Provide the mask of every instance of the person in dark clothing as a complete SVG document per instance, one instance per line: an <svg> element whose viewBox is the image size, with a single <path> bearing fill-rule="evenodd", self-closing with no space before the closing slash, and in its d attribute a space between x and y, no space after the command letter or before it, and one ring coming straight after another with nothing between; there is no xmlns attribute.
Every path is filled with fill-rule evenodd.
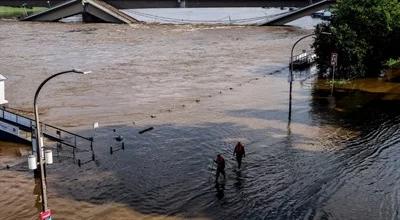
<svg viewBox="0 0 400 220"><path fill-rule="evenodd" d="M235 147L233 154L235 156L236 154L236 158L238 165L239 170L241 168L242 158L245 157L245 152L244 145L240 142L238 142Z"/></svg>
<svg viewBox="0 0 400 220"><path fill-rule="evenodd" d="M218 153L216 160L213 161L217 164L216 177L215 181L217 182L220 174L222 174L224 176L224 180L226 178L225 173L225 161L223 157L219 154Z"/></svg>

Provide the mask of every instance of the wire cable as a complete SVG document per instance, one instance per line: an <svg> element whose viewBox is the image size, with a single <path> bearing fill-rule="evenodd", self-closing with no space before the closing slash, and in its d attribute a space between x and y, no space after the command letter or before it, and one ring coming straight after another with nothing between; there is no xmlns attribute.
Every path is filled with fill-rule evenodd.
<svg viewBox="0 0 400 220"><path fill-rule="evenodd" d="M131 10L128 12L137 15L143 17L157 20L166 22L179 23L187 23L208 24L219 24L217 23L226 24L240 24L253 23L257 23L263 21L268 21L269 19L289 13L290 12L286 12L270 15L261 16L248 18L238 19L230 19L230 16L226 16L220 19L212 20L203 20L185 19L181 19L162 16Z"/></svg>

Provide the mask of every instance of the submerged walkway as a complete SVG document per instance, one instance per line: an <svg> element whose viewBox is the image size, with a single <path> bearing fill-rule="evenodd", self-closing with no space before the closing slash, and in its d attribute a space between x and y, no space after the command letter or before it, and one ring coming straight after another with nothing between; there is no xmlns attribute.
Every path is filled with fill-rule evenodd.
<svg viewBox="0 0 400 220"><path fill-rule="evenodd" d="M35 138L33 134L35 129L35 120L11 111L10 111L3 107L0 111L0 132L17 140L28 143L31 143L34 151L36 150L35 145ZM76 149L78 144L93 147L93 139L82 136L62 129L45 123L40 123L42 132L44 137L59 144L67 146Z"/></svg>

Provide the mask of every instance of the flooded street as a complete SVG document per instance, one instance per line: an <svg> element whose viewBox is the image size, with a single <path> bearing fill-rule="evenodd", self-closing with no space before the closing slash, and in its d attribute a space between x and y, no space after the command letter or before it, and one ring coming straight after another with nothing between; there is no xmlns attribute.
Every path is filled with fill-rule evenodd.
<svg viewBox="0 0 400 220"><path fill-rule="evenodd" d="M313 31L294 27L134 25L35 23L10 22L0 21L1 73L6 76L6 96L10 107L31 116L34 91L43 79L56 72L76 68L94 71L89 75L66 75L48 83L41 94L39 103L42 121L89 137L94 134L92 123L98 121L101 127L95 131L95 150L96 160L79 167L72 157L71 149L64 147L47 171L49 206L54 212L55 219L398 219L400 168L399 102L395 100L373 98L367 93L335 93L336 100L326 92L315 89L314 79L294 83L292 122L288 125L288 58L292 44L300 37ZM26 155L29 148L22 145L0 142L0 216L5 219L36 219L40 206L38 202L38 186L26 165ZM226 180L215 184L215 167L212 161L219 152L226 158ZM245 144L246 152L242 168L238 171L232 149L238 140ZM120 145L113 138L118 133L125 138L125 149L110 154L110 145L115 149ZM92 156L83 146L76 154L77 159L88 162ZM151 126L155 129L142 134L137 133ZM305 41L297 49L305 49L310 41Z"/></svg>

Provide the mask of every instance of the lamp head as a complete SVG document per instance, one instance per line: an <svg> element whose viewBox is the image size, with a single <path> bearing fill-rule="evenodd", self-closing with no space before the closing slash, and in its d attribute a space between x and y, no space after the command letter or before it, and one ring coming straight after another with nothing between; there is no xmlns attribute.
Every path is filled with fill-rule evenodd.
<svg viewBox="0 0 400 220"><path fill-rule="evenodd" d="M332 35L332 33L328 32L320 32L320 34L325 35Z"/></svg>
<svg viewBox="0 0 400 220"><path fill-rule="evenodd" d="M78 73L81 74L85 74L83 75L88 74L93 72L91 71L83 71L79 69L73 69L72 72Z"/></svg>

